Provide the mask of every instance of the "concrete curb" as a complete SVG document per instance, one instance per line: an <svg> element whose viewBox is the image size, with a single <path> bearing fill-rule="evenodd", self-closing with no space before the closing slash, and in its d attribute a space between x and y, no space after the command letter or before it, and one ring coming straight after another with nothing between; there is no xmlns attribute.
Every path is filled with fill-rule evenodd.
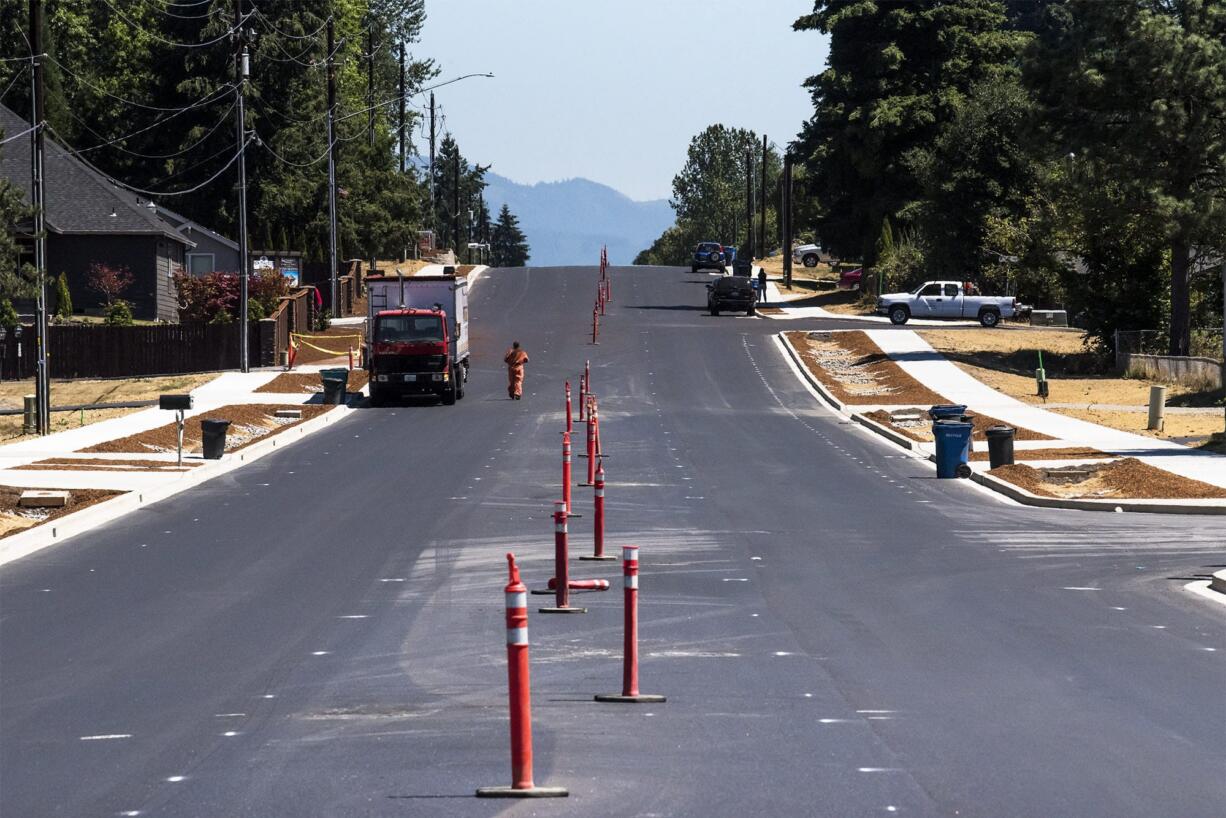
<svg viewBox="0 0 1226 818"><path fill-rule="evenodd" d="M845 404L835 398L821 382L810 372L797 351L786 336L786 332L779 332L777 336L788 354L792 359L803 378L817 391L819 395L839 413L848 415Z"/></svg>
<svg viewBox="0 0 1226 818"><path fill-rule="evenodd" d="M1118 508L1122 512L1211 515L1226 515L1226 503L1206 500L1204 505L1180 503L1158 500L1149 501L1137 500L1087 500L1041 497L993 476L975 470L970 477L972 481L1023 505L1048 508L1113 512ZM855 422L899 447L934 462L935 456L920 449L916 442L885 427L861 414L849 412L844 404L837 400L808 369L784 332L775 335L795 364L797 370L808 384L839 413L848 416ZM1220 583L1226 595L1226 577Z"/></svg>
<svg viewBox="0 0 1226 818"><path fill-rule="evenodd" d="M1226 605L1226 569L1213 573L1210 580L1198 580L1187 584L1183 587L1188 591L1218 604Z"/></svg>
<svg viewBox="0 0 1226 818"><path fill-rule="evenodd" d="M143 506L160 501L235 470L306 437L310 434L347 417L355 409L344 405L230 455L213 465L199 467L153 489L127 492L114 498L50 522L37 525L25 531L0 539L0 566L60 543L120 517Z"/></svg>

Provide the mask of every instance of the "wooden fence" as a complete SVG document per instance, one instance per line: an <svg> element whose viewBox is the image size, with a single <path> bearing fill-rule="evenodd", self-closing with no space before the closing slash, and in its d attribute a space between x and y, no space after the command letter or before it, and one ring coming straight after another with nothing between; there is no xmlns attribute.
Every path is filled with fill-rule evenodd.
<svg viewBox="0 0 1226 818"><path fill-rule="evenodd" d="M54 325L48 328L48 364L52 378L135 377L238 369L242 327L237 323L225 324L171 324L127 327L100 325ZM33 328L26 327L21 338L21 358L17 357L17 342L12 331L8 333L0 351L3 378L32 377L35 371L36 357ZM250 323L249 366L258 366L264 330L258 320Z"/></svg>

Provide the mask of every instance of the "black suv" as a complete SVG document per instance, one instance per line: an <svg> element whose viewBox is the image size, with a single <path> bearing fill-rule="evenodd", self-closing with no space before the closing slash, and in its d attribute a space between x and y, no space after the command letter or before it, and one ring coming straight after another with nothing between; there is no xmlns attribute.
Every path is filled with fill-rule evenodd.
<svg viewBox="0 0 1226 818"><path fill-rule="evenodd" d="M741 276L726 276L708 285L708 308L712 316L718 316L721 310L734 311L744 310L747 315L754 315L756 311L757 294L750 278Z"/></svg>
<svg viewBox="0 0 1226 818"><path fill-rule="evenodd" d="M723 248L720 244L712 242L703 242L698 245L694 253L691 264L691 270L693 274L703 269L711 269L724 272L726 260Z"/></svg>

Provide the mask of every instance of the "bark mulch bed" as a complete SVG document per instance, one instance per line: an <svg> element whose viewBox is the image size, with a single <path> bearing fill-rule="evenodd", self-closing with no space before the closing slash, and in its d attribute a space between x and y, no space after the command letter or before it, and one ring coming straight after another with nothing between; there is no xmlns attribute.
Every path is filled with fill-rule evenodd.
<svg viewBox="0 0 1226 818"><path fill-rule="evenodd" d="M1014 461L1021 460L1051 461L1066 460L1091 459L1111 458L1111 455L1090 447L1069 447L1065 448L1029 449L1018 449L1014 451ZM990 453L985 451L971 452L970 461L990 461Z"/></svg>
<svg viewBox="0 0 1226 818"><path fill-rule="evenodd" d="M226 452L233 452L318 416L336 407L327 405L240 404L225 406L187 419L184 432L184 452L200 450L202 434L201 419L229 419L231 423L227 431ZM174 452L178 446L176 424L171 423L141 433L91 446L79 451L115 453L155 451L160 452ZM302 413L302 419L273 418L273 413L279 409L299 409Z"/></svg>
<svg viewBox="0 0 1226 818"><path fill-rule="evenodd" d="M258 393L278 393L282 394L303 393L323 393L321 376L317 373L308 373L288 372L279 375L267 384L258 388L254 391ZM359 392L368 383L368 374L365 370L355 369L349 373L347 392Z"/></svg>
<svg viewBox="0 0 1226 818"><path fill-rule="evenodd" d="M925 410L921 410L922 419L917 422L901 423L894 421L890 413L884 410L877 410L865 413L866 417L890 428L913 440L920 442L933 442L934 438L931 431L931 423ZM973 433L973 440L986 441L985 431L992 426L1008 425L990 416L972 413ZM1015 427L1015 441L1037 441L1054 440L1055 438L1024 428Z"/></svg>
<svg viewBox="0 0 1226 818"><path fill-rule="evenodd" d="M22 493L28 489L0 485L0 539L45 522L59 518L122 494L122 492L96 489L71 489L68 504L61 508L36 509L18 507L18 501Z"/></svg>
<svg viewBox="0 0 1226 818"><path fill-rule="evenodd" d="M1039 496L1078 499L1226 499L1226 489L1173 474L1149 465L1135 458L1126 458L1105 464L1090 464L1052 469L1038 469L1021 464L1000 467L987 472L993 476L1003 479Z"/></svg>
<svg viewBox="0 0 1226 818"><path fill-rule="evenodd" d="M922 405L942 404L948 401L909 375L861 331L815 332L792 331L785 334L799 353L806 366L838 400L848 404Z"/></svg>
<svg viewBox="0 0 1226 818"><path fill-rule="evenodd" d="M141 470L170 472L186 471L195 466L204 465L198 461L186 461L180 466L173 461L126 459L80 458L51 458L19 466L12 467L19 470L71 470L94 471L128 471Z"/></svg>

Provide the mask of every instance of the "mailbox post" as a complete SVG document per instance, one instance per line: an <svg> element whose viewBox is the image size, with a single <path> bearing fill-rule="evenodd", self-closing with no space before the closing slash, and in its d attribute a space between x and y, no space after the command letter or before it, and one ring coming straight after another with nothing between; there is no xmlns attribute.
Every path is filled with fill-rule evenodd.
<svg viewBox="0 0 1226 818"><path fill-rule="evenodd" d="M185 417L185 411L193 408L193 397L189 394L184 395L164 394L159 396L159 408L163 410L171 410L176 412L177 424L177 465L182 466L182 458Z"/></svg>

